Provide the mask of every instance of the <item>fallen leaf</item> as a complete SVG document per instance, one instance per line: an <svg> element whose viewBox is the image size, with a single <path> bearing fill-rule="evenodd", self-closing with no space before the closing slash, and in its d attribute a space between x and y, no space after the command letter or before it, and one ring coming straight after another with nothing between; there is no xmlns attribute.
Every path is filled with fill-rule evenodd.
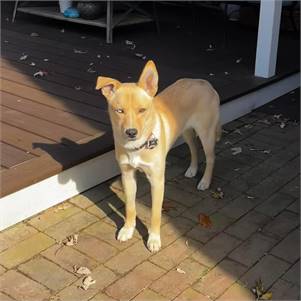
<svg viewBox="0 0 301 301"><path fill-rule="evenodd" d="M83 279L82 284L80 287L81 288L84 290L88 290L88 289L91 285L96 283L96 279L95 281L91 276L87 276Z"/></svg>
<svg viewBox="0 0 301 301"><path fill-rule="evenodd" d="M38 33L34 32L29 35L32 37L39 37L40 35Z"/></svg>
<svg viewBox="0 0 301 301"><path fill-rule="evenodd" d="M31 61L30 66L36 66L36 63L32 62Z"/></svg>
<svg viewBox="0 0 301 301"><path fill-rule="evenodd" d="M222 133L225 133L226 134L230 132L224 129L222 129Z"/></svg>
<svg viewBox="0 0 301 301"><path fill-rule="evenodd" d="M81 275L87 275L91 274L91 271L86 267L80 266L82 267L77 267L76 264L73 268L75 273Z"/></svg>
<svg viewBox="0 0 301 301"><path fill-rule="evenodd" d="M78 241L78 234L74 234L69 236L68 236L64 242L63 243L64 245L69 246L77 245Z"/></svg>
<svg viewBox="0 0 301 301"><path fill-rule="evenodd" d="M209 76L214 76L214 73L209 73Z"/></svg>
<svg viewBox="0 0 301 301"><path fill-rule="evenodd" d="M75 86L75 88L74 86L75 90L81 90L82 89L81 86Z"/></svg>
<svg viewBox="0 0 301 301"><path fill-rule="evenodd" d="M225 75L229 75L229 72L225 71L224 73Z"/></svg>
<svg viewBox="0 0 301 301"><path fill-rule="evenodd" d="M285 122L281 122L280 124L280 128L282 128L282 129L286 126Z"/></svg>
<svg viewBox="0 0 301 301"><path fill-rule="evenodd" d="M242 58L238 58L237 60L236 58L236 63L240 63L242 60Z"/></svg>
<svg viewBox="0 0 301 301"><path fill-rule="evenodd" d="M236 134L242 135L241 131L239 130L241 129L236 129L236 131L235 129L233 133L238 133Z"/></svg>
<svg viewBox="0 0 301 301"><path fill-rule="evenodd" d="M272 153L271 152L271 150L263 150L263 153L268 154Z"/></svg>
<svg viewBox="0 0 301 301"><path fill-rule="evenodd" d="M253 125L251 124L247 124L243 126L248 129L249 129L253 127Z"/></svg>
<svg viewBox="0 0 301 301"><path fill-rule="evenodd" d="M135 53L135 56L142 58L143 56L143 54L139 53Z"/></svg>
<svg viewBox="0 0 301 301"><path fill-rule="evenodd" d="M240 170L240 168L235 168L234 171L236 171L236 172Z"/></svg>
<svg viewBox="0 0 301 301"><path fill-rule="evenodd" d="M44 58L43 61L48 62L50 60L48 58Z"/></svg>
<svg viewBox="0 0 301 301"><path fill-rule="evenodd" d="M177 268L176 271L181 274L186 274L186 272L180 268Z"/></svg>
<svg viewBox="0 0 301 301"><path fill-rule="evenodd" d="M226 145L231 144L229 145L233 145L233 143L229 141L225 141L224 144Z"/></svg>
<svg viewBox="0 0 301 301"><path fill-rule="evenodd" d="M86 36L81 36L81 39L86 39Z"/></svg>
<svg viewBox="0 0 301 301"><path fill-rule="evenodd" d="M77 49L73 49L73 52L77 54L86 54L88 51L81 50Z"/></svg>
<svg viewBox="0 0 301 301"><path fill-rule="evenodd" d="M272 298L272 292L267 292L263 294L260 298L262 300L271 300Z"/></svg>
<svg viewBox="0 0 301 301"><path fill-rule="evenodd" d="M218 187L216 191L213 191L212 190L211 195L214 199L223 199L224 197L224 193L221 189L221 188Z"/></svg>
<svg viewBox="0 0 301 301"><path fill-rule="evenodd" d="M23 61L27 59L28 57L29 56L25 54L23 55L18 59L21 61Z"/></svg>
<svg viewBox="0 0 301 301"><path fill-rule="evenodd" d="M281 119L279 118L283 115L281 114L275 114L272 116L276 119Z"/></svg>
<svg viewBox="0 0 301 301"><path fill-rule="evenodd" d="M174 206L172 202L168 201L166 201L164 200L162 207L162 211L164 212L168 212L173 209L176 210L177 210L176 206L175 205Z"/></svg>
<svg viewBox="0 0 301 301"><path fill-rule="evenodd" d="M209 44L208 49L207 47L206 51L214 51L215 50L215 46L213 44Z"/></svg>
<svg viewBox="0 0 301 301"><path fill-rule="evenodd" d="M87 69L87 72L91 73L95 73L96 71L94 66L90 67Z"/></svg>
<svg viewBox="0 0 301 301"><path fill-rule="evenodd" d="M35 75L32 76L37 77L43 77L49 74L48 73L48 72L40 70L41 71L39 71L33 74Z"/></svg>
<svg viewBox="0 0 301 301"><path fill-rule="evenodd" d="M200 213L198 217L199 221L199 224L204 227L207 228L211 228L212 224L212 222L209 216L206 215L202 213Z"/></svg>
<svg viewBox="0 0 301 301"><path fill-rule="evenodd" d="M99 54L98 53L97 58L101 58L101 55Z"/></svg>
<svg viewBox="0 0 301 301"><path fill-rule="evenodd" d="M189 246L189 241L187 240L186 239L185 244L188 248Z"/></svg>
<svg viewBox="0 0 301 301"><path fill-rule="evenodd" d="M231 147L232 153L232 155L236 155L242 152L242 148L240 147L233 147L232 149Z"/></svg>
<svg viewBox="0 0 301 301"><path fill-rule="evenodd" d="M65 210L71 207L71 204L65 203L64 204L57 206L54 210L54 212L57 212L61 210Z"/></svg>
<svg viewBox="0 0 301 301"><path fill-rule="evenodd" d="M61 29L60 32L63 33L66 31L63 29Z"/></svg>
<svg viewBox="0 0 301 301"><path fill-rule="evenodd" d="M258 122L268 125L271 125L271 122L269 120L265 119L263 120L258 120Z"/></svg>
<svg viewBox="0 0 301 301"><path fill-rule="evenodd" d="M253 196L247 195L247 198L250 199L255 199L255 197Z"/></svg>

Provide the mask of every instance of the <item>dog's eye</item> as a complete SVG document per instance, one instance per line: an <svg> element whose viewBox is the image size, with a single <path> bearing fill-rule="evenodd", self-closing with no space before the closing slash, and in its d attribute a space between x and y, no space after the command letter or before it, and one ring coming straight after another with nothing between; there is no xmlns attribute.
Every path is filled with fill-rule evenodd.
<svg viewBox="0 0 301 301"><path fill-rule="evenodd" d="M139 108L139 113L142 113L146 111L146 109L145 108L141 108L140 110Z"/></svg>
<svg viewBox="0 0 301 301"><path fill-rule="evenodd" d="M124 110L122 109L115 109L115 113L116 112L120 114L124 113Z"/></svg>

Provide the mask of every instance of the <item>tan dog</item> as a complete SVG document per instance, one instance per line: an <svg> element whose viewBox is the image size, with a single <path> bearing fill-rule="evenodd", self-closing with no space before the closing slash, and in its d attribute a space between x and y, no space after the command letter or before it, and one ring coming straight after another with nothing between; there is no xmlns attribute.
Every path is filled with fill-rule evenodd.
<svg viewBox="0 0 301 301"><path fill-rule="evenodd" d="M206 168L203 176L197 187L200 191L209 188L211 180L215 157L214 151L215 147L215 142L219 139L221 131L219 120L219 97L217 93L207 81L196 79L180 79L156 96L158 85L158 75L154 61L148 61L137 83L122 83L114 79L105 77L98 77L96 89L100 89L108 102L109 113L112 124L114 137L116 158L119 163L122 175L122 182L126 197L126 215L125 224L118 234L118 241L125 241L133 237L136 219L135 199L136 195L136 184L135 173L137 169L145 173L151 185L152 205L152 214L147 245L151 252L156 252L161 248L160 230L162 205L164 193L164 179L166 155L176 140L181 134L188 145L191 153L191 163L185 174L186 177L195 177L198 167L197 149L194 139L195 131L201 140L206 157Z"/></svg>

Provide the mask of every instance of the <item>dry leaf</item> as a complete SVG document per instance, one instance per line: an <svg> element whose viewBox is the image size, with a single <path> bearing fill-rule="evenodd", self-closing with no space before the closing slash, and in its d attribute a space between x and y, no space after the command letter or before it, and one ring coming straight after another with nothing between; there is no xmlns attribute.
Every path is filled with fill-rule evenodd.
<svg viewBox="0 0 301 301"><path fill-rule="evenodd" d="M77 244L78 242L78 234L75 234L68 236L64 242L62 243L67 246L72 246Z"/></svg>
<svg viewBox="0 0 301 301"><path fill-rule="evenodd" d="M177 268L176 271L181 274L186 274L186 272L180 268Z"/></svg>
<svg viewBox="0 0 301 301"><path fill-rule="evenodd" d="M23 61L27 59L28 57L29 56L25 54L23 55L18 59L21 61Z"/></svg>
<svg viewBox="0 0 301 301"><path fill-rule="evenodd" d="M265 119L263 120L258 120L258 122L268 125L271 125L271 122L269 120Z"/></svg>
<svg viewBox="0 0 301 301"><path fill-rule="evenodd" d="M272 116L276 119L281 119L279 118L283 115L281 114L276 114Z"/></svg>
<svg viewBox="0 0 301 301"><path fill-rule="evenodd" d="M39 37L40 35L38 33L34 32L29 35L32 37Z"/></svg>
<svg viewBox="0 0 301 301"><path fill-rule="evenodd" d="M31 61L30 66L36 66L36 63L32 62Z"/></svg>
<svg viewBox="0 0 301 301"><path fill-rule="evenodd" d="M48 58L44 58L43 61L48 62L50 60Z"/></svg>
<svg viewBox="0 0 301 301"><path fill-rule="evenodd" d="M74 268L74 272L77 274L82 275L87 275L91 274L91 271L86 267L77 267L76 265L72 268Z"/></svg>
<svg viewBox="0 0 301 301"><path fill-rule="evenodd" d="M96 283L96 280L92 280L94 279L90 276L87 276L83 279L82 284L80 287L81 288L84 290L88 290L88 289L91 285Z"/></svg>
<svg viewBox="0 0 301 301"><path fill-rule="evenodd" d="M189 246L189 241L187 240L186 239L185 244L188 248Z"/></svg>
<svg viewBox="0 0 301 301"><path fill-rule="evenodd" d="M38 76L43 77L49 74L45 71L39 70L41 71L39 71L33 74L35 75L32 76L36 77L40 77Z"/></svg>
<svg viewBox="0 0 301 301"><path fill-rule="evenodd" d="M248 129L249 129L253 127L253 125L251 124L247 124L243 126Z"/></svg>
<svg viewBox="0 0 301 301"><path fill-rule="evenodd" d="M176 210L177 210L176 206L174 206L172 202L168 201L166 201L164 200L162 207L162 211L164 212L168 212L173 209Z"/></svg>
<svg viewBox="0 0 301 301"><path fill-rule="evenodd" d="M96 71L94 66L90 67L87 69L87 72L91 73L95 73Z"/></svg>
<svg viewBox="0 0 301 301"><path fill-rule="evenodd" d="M272 298L272 292L267 292L263 294L260 298L262 300L271 300Z"/></svg>
<svg viewBox="0 0 301 301"><path fill-rule="evenodd" d="M73 49L73 52L77 54L85 54L88 52L86 51L77 49Z"/></svg>
<svg viewBox="0 0 301 301"><path fill-rule="evenodd" d="M254 198L256 197L252 196L247 195L247 198L250 199L256 199Z"/></svg>
<svg viewBox="0 0 301 301"><path fill-rule="evenodd" d="M74 86L75 90L79 91L80 90L82 89L81 86L75 86L75 88Z"/></svg>
<svg viewBox="0 0 301 301"><path fill-rule="evenodd" d="M286 124L285 122L281 122L280 124L280 128L284 129L283 128L287 125Z"/></svg>
<svg viewBox="0 0 301 301"><path fill-rule="evenodd" d="M236 129L236 131L235 129L233 133L236 133L240 135L243 135L239 129Z"/></svg>
<svg viewBox="0 0 301 301"><path fill-rule="evenodd" d="M242 148L240 147L233 147L232 149L231 147L232 153L232 155L236 155L242 152Z"/></svg>
<svg viewBox="0 0 301 301"><path fill-rule="evenodd" d="M57 206L54 210L54 212L57 212L61 210L65 210L71 207L71 204L65 203L64 204Z"/></svg>
<svg viewBox="0 0 301 301"><path fill-rule="evenodd" d="M219 186L216 191L213 191L211 192L211 196L215 199L223 199L224 197L224 193Z"/></svg>
<svg viewBox="0 0 301 301"><path fill-rule="evenodd" d="M209 73L209 76L214 76L214 73Z"/></svg>
<svg viewBox="0 0 301 301"><path fill-rule="evenodd" d="M236 58L236 63L240 63L242 60L242 58L238 58L237 60Z"/></svg>
<svg viewBox="0 0 301 301"><path fill-rule="evenodd" d="M229 72L225 71L224 73L225 75L229 75Z"/></svg>
<svg viewBox="0 0 301 301"><path fill-rule="evenodd" d="M263 150L263 153L268 154L272 153L271 152L271 150Z"/></svg>
<svg viewBox="0 0 301 301"><path fill-rule="evenodd" d="M240 170L240 168L235 168L234 171L236 171L236 172Z"/></svg>
<svg viewBox="0 0 301 301"><path fill-rule="evenodd" d="M211 228L212 224L212 222L209 216L206 215L202 213L200 213L198 217L199 219L199 224L202 226L206 228Z"/></svg>

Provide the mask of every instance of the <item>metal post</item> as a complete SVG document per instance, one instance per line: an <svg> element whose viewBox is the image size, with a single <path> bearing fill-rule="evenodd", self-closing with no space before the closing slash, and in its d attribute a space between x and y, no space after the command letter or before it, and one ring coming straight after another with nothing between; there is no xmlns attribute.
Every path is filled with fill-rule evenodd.
<svg viewBox="0 0 301 301"><path fill-rule="evenodd" d="M19 0L16 0L15 3L14 10L13 11L12 22L14 22L16 17L17 7L18 9L18 4Z"/></svg>
<svg viewBox="0 0 301 301"><path fill-rule="evenodd" d="M113 2L111 0L107 0L107 7L106 24L106 41L109 45L110 44L113 42L113 32L112 34L113 28L112 20L113 18Z"/></svg>
<svg viewBox="0 0 301 301"><path fill-rule="evenodd" d="M281 18L282 2L281 0L261 0L260 9L260 14L258 30L257 46L256 55L255 72L255 76L267 78L274 76L276 67L278 45L280 22Z"/></svg>

